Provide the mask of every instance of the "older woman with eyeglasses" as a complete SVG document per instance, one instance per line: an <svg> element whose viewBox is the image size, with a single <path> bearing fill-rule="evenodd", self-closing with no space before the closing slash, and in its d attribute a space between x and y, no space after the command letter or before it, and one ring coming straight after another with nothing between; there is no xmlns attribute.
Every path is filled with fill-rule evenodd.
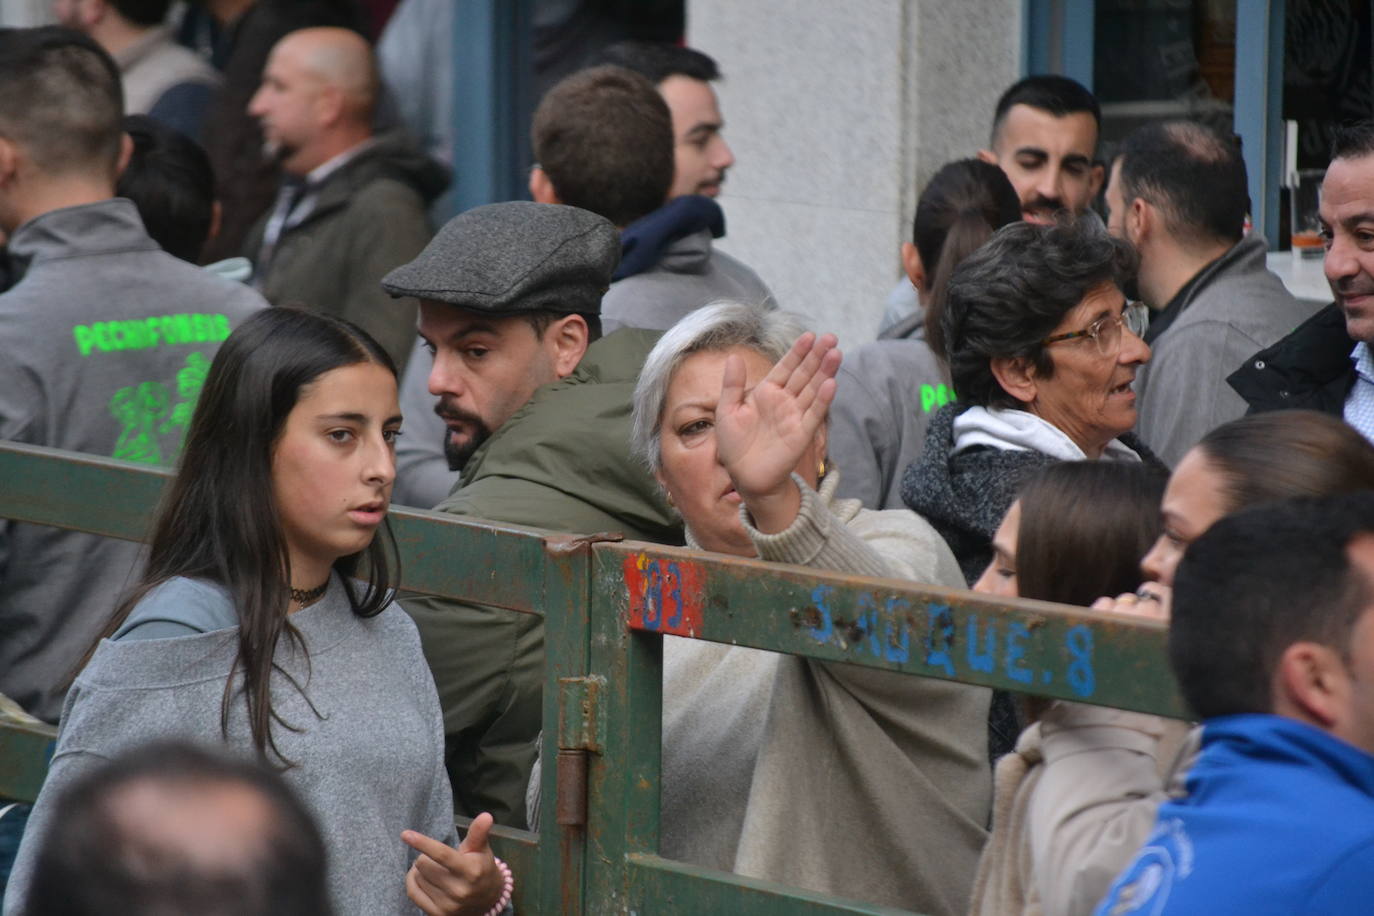
<svg viewBox="0 0 1374 916"><path fill-rule="evenodd" d="M1136 310L1121 292L1136 264L1130 245L1110 236L1094 216L1044 226L1018 222L1004 227L956 269L948 285L945 319L947 357L958 402L943 408L931 422L922 456L904 473L903 496L908 506L931 522L950 544L970 585L979 577L991 557L991 538L1022 482L1040 468L1055 461L1096 459L1159 462L1130 432L1137 418L1133 384L1137 369L1151 357Z"/></svg>
<svg viewBox="0 0 1374 916"><path fill-rule="evenodd" d="M1149 360L1141 312L1121 292L1136 267L1134 252L1126 242L1111 237L1095 215L1073 218L1065 214L1052 226L1016 222L1003 227L955 270L948 283L943 320L947 361L958 402L942 408L931 421L921 456L905 470L902 496L907 505L930 522L951 546L969 586L979 578L992 556L991 539L1023 482L1045 465L1070 459L1144 461L1168 471L1130 431L1137 420L1133 383L1138 367ZM1008 694L996 691L989 722L989 754L993 759L1012 750L1021 726Z"/></svg>

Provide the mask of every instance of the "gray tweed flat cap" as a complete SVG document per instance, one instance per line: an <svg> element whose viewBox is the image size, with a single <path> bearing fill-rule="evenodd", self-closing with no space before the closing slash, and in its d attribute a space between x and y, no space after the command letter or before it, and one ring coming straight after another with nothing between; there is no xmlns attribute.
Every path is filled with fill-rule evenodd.
<svg viewBox="0 0 1374 916"><path fill-rule="evenodd" d="M569 206L516 201L475 207L451 219L412 262L392 270L381 281L382 288L393 296L407 296L440 301L471 310L495 313L512 313L537 310L599 314L601 301L620 258L620 236L611 222L589 211Z"/></svg>

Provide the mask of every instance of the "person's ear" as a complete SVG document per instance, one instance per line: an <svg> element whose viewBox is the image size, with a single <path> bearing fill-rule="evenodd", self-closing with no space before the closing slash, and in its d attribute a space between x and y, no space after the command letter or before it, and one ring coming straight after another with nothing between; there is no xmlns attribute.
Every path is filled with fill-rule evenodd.
<svg viewBox="0 0 1374 916"><path fill-rule="evenodd" d="M326 126L331 126L340 122L345 116L347 105L344 91L340 88L335 86L324 86L318 92L315 102L315 108L319 124Z"/></svg>
<svg viewBox="0 0 1374 916"><path fill-rule="evenodd" d="M1024 404L1031 404L1038 396L1038 387L1034 365L1029 359L1022 357L995 357L990 362L991 372L1001 388L1018 401Z"/></svg>
<svg viewBox="0 0 1374 916"><path fill-rule="evenodd" d="M19 169L21 154L17 145L13 141L0 136L0 189L12 183Z"/></svg>
<svg viewBox="0 0 1374 916"><path fill-rule="evenodd" d="M921 295L925 295L928 291L926 286L927 280L924 267L918 250L912 242L904 242L901 247L901 259L904 270L909 280L913 286Z"/></svg>
<svg viewBox="0 0 1374 916"><path fill-rule="evenodd" d="M529 183L529 188L532 199L537 203L550 204L557 204L561 203L552 182L546 172L537 165L531 168Z"/></svg>
<svg viewBox="0 0 1374 916"><path fill-rule="evenodd" d="M1105 183L1107 171L1105 164L1095 161L1091 167L1089 179L1090 201L1096 198Z"/></svg>
<svg viewBox="0 0 1374 916"><path fill-rule="evenodd" d="M1274 711L1330 732L1338 732L1345 722L1350 696L1350 678L1343 661L1334 649L1317 643L1299 642L1287 646L1278 659L1272 685Z"/></svg>
<svg viewBox="0 0 1374 916"><path fill-rule="evenodd" d="M217 238L220 233L222 225L222 215L223 209L220 201L217 199L212 202L211 219L206 238L207 243Z"/></svg>
<svg viewBox="0 0 1374 916"><path fill-rule="evenodd" d="M984 162L994 165L999 165L998 155L993 150L985 148L977 150L976 158Z"/></svg>
<svg viewBox="0 0 1374 916"><path fill-rule="evenodd" d="M129 163L134 151L134 142L131 136L126 132L121 134L120 148L116 165L116 178L123 174Z"/></svg>
<svg viewBox="0 0 1374 916"><path fill-rule="evenodd" d="M581 361L590 343L590 331L585 318L577 314L569 314L551 323L545 332L545 344L550 347L555 373L559 379L565 378L573 372Z"/></svg>
<svg viewBox="0 0 1374 916"><path fill-rule="evenodd" d="M1159 223L1159 213L1153 206L1142 198L1135 198L1127 206L1123 221L1123 225L1128 241L1138 248L1144 240L1157 232Z"/></svg>

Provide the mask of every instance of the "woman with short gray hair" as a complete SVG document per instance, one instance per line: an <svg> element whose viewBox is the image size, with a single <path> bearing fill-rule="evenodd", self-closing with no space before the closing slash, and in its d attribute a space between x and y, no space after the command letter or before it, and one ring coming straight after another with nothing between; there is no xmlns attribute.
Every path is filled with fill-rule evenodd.
<svg viewBox="0 0 1374 916"><path fill-rule="evenodd" d="M941 409L930 425L923 453L904 475L903 497L908 506L931 521L952 548L970 585L977 579L991 558L990 540L1022 482L1041 467L1059 460L1107 459L1162 463L1130 432L1137 418L1132 385L1137 369L1151 357L1139 311L1121 292L1133 275L1136 260L1129 244L1111 236L1092 214L1074 219L1066 216L1052 226L1016 222L1002 228L956 269L949 282L944 319L949 367L958 402Z"/></svg>
<svg viewBox="0 0 1374 916"><path fill-rule="evenodd" d="M979 688L666 635L664 647L662 823L661 854L823 892L936 914L964 912L988 814L990 776L984 751L989 691ZM858 501L833 498L839 472L826 465L826 417L840 360L833 336L803 333L793 317L740 304L718 303L693 312L665 334L646 361L634 397L633 443L684 519L689 547L779 562L956 587L963 583L954 557L929 525L909 511L865 511Z"/></svg>

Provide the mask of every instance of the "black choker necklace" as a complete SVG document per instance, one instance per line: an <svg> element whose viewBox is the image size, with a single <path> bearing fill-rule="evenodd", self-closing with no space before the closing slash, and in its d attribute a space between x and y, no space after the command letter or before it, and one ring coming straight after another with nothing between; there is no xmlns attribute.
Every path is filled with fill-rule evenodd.
<svg viewBox="0 0 1374 916"><path fill-rule="evenodd" d="M290 598L299 605L305 605L318 599L326 592L330 580L326 579L326 581L317 587L307 590L294 588L290 588Z"/></svg>

